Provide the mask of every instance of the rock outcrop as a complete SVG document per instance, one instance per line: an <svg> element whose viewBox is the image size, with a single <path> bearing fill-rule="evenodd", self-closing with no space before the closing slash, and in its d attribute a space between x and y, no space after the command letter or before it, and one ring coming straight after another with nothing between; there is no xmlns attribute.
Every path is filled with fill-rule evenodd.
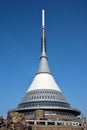
<svg viewBox="0 0 87 130"><path fill-rule="evenodd" d="M6 130L6 120L2 117L4 116L0 116L0 130Z"/></svg>
<svg viewBox="0 0 87 130"><path fill-rule="evenodd" d="M32 127L30 126L26 123L24 115L22 113L14 112L10 112L8 115L6 121L1 115L0 118L0 130L32 130Z"/></svg>

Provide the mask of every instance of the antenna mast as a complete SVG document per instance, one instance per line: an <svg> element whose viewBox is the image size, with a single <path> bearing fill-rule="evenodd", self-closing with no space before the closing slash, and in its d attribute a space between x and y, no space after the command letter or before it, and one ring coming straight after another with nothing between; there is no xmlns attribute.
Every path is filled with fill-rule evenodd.
<svg viewBox="0 0 87 130"><path fill-rule="evenodd" d="M44 56L46 57L46 43L45 30L45 12L43 8L42 10L42 32L41 45L41 53L42 53L41 57Z"/></svg>

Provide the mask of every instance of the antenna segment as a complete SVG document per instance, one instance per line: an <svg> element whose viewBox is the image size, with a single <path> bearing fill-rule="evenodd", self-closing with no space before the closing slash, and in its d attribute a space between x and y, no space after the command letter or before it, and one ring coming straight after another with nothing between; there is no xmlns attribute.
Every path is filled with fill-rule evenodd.
<svg viewBox="0 0 87 130"><path fill-rule="evenodd" d="M44 8L42 11L42 27L46 26L45 25L45 21L44 12Z"/></svg>

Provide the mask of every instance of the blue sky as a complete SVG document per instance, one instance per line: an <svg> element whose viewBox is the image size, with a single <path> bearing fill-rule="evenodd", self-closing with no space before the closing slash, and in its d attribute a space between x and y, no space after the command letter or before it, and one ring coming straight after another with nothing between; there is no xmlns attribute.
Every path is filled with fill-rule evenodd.
<svg viewBox="0 0 87 130"><path fill-rule="evenodd" d="M12 109L17 107L18 103L20 102L32 81L37 70L39 62L40 51L41 45L41 10L45 8L46 28L47 56L48 54L50 68L53 74L56 81L60 87L63 93L71 105L76 108L80 109L85 116L87 116L87 100L86 102L87 96L87 1L85 0L28 0L0 0L0 115L4 115L6 117L7 112Z"/></svg>

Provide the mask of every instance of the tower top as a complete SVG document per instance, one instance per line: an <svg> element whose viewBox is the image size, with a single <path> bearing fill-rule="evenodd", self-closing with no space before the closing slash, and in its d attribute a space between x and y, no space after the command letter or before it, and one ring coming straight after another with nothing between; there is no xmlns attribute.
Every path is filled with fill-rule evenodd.
<svg viewBox="0 0 87 130"><path fill-rule="evenodd" d="M43 8L42 13L42 29L41 27L42 31L41 44L41 52L40 61L39 65L38 70L33 81L32 82L32 83L27 91L28 92L32 90L39 90L43 89L46 90L44 89L53 90L58 90L56 91L61 92L60 88L59 87L55 81L53 76L50 70L49 64L48 63L48 59L46 53L46 43L45 28L45 12Z"/></svg>
<svg viewBox="0 0 87 130"><path fill-rule="evenodd" d="M48 63L48 59L46 53L46 42L45 29L45 11L46 10L42 9L42 31L41 44L41 51L40 62L39 67L37 73L37 74L40 73L47 73L51 74L51 73Z"/></svg>

